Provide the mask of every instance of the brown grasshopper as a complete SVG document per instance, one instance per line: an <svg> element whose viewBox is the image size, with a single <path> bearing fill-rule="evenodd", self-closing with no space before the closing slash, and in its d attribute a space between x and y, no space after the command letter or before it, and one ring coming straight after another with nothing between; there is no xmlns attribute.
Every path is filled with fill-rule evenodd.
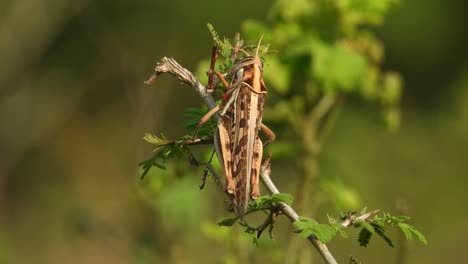
<svg viewBox="0 0 468 264"><path fill-rule="evenodd" d="M240 60L237 60L226 75L231 81L230 86L221 73L213 71L216 58L216 46L214 50L209 75L209 82L213 82L213 73L226 88L222 103L208 112L200 121L193 138L195 140L199 129L213 114L219 111L220 117L215 137L222 154L222 161L226 182L226 192L232 196L234 212L238 215L243 215L247 207L249 196L253 199L257 199L260 195L259 186L259 175L263 152L263 147L275 139L275 134L262 123L263 108L267 91L263 78L263 65L258 55L261 39L260 39L255 56L248 56ZM259 130L263 130L269 138L263 145L258 135Z"/></svg>

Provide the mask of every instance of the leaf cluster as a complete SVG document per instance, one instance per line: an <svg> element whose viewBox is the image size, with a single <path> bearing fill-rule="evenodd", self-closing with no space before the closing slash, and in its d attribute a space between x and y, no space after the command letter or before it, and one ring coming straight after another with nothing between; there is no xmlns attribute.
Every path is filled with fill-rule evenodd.
<svg viewBox="0 0 468 264"><path fill-rule="evenodd" d="M350 220L352 224L349 226L360 229L358 236L358 242L360 245L365 247L369 244L370 240L375 234L381 237L389 246L394 247L393 241L391 239L387 234L388 227L397 227L403 232L408 240L414 237L427 246L427 240L423 234L415 228L407 223L406 222L409 218L406 216L393 216L388 213L384 213L381 215L375 215L370 219L362 219L356 216L356 212L347 212L338 219L329 217L329 224L322 224L311 218L300 217L298 221L294 222L294 225L302 237L306 238L312 235L317 237L321 242L326 243L330 241L334 237L339 234L343 237L347 237L345 230L346 227L341 224L339 220L343 221ZM361 213L361 215L365 215L365 208Z"/></svg>
<svg viewBox="0 0 468 264"><path fill-rule="evenodd" d="M383 239L389 246L394 247L394 243L387 233L388 228L395 227L405 234L405 236L409 241L414 237L427 246L427 240L423 234L414 227L407 223L406 223L410 218L406 216L394 216L385 212L381 214L375 214L372 218L362 219L356 216L356 212L348 213L338 219L343 220L351 220L351 226L360 230L358 236L358 243L365 248L369 243L371 238L375 235L377 235ZM336 224L337 220L330 217L329 222L332 224ZM365 215L365 209L361 211L361 215Z"/></svg>
<svg viewBox="0 0 468 264"><path fill-rule="evenodd" d="M398 2L394 0L371 1L337 0L328 1L286 0L278 0L270 12L268 24L252 20L245 21L242 26L245 38L252 41L264 33L265 39L277 52L268 58L264 71L266 83L278 101L294 102L285 107L275 103L266 118L276 121L285 121L290 114L309 112L323 94L350 94L357 95L366 101L379 103L383 111L383 119L390 128L397 129L399 124L399 106L402 90L402 79L398 73L383 71L381 67L384 55L384 48L370 28L381 24L386 13ZM270 96L269 103L273 102Z"/></svg>
<svg viewBox="0 0 468 264"><path fill-rule="evenodd" d="M214 43L220 50L222 56L225 57L229 57L234 48L234 47L229 39L225 37L222 40L212 24L208 23L207 26L212 36Z"/></svg>
<svg viewBox="0 0 468 264"><path fill-rule="evenodd" d="M282 203L289 205L293 204L293 199L292 195L285 193L279 193L275 194L262 196L255 200L249 203L248 209L244 215L237 216L233 218L228 218L218 222L218 226L226 226L230 227L237 223L245 228L244 232L252 235L254 243L257 244L260 237L264 230L269 229L270 238L273 238L273 230L276 216L281 213ZM258 226L254 226L248 223L244 218L245 216L260 211L264 212L267 216L263 224Z"/></svg>
<svg viewBox="0 0 468 264"><path fill-rule="evenodd" d="M143 139L149 143L155 145L152 156L138 164L143 169L142 173L141 178L144 178L152 167L156 167L160 169L167 169L164 165L167 161L176 158L181 158L185 154L191 153L187 147L184 143L192 137L188 136L184 136L175 141L170 141L162 134L158 136L148 133L147 132Z"/></svg>
<svg viewBox="0 0 468 264"><path fill-rule="evenodd" d="M346 237L346 233L340 228L340 225L335 223L331 224L321 224L312 218L300 217L299 220L293 223L297 230L304 239L312 235L313 235L323 243L327 243L332 240L335 236L339 234L343 237Z"/></svg>
<svg viewBox="0 0 468 264"><path fill-rule="evenodd" d="M217 71L224 74L227 73L236 61L246 57L257 53L263 59L267 53L270 45L266 44L260 45L262 43L258 43L258 45L245 45L243 40L240 35L240 33L236 33L233 38L232 45L230 39L225 37L221 38L216 30L212 24L208 23L207 26L212 36L214 45L218 50L221 57L217 59ZM209 63L206 62L202 63L203 67L206 67ZM199 69L198 72L202 72L207 69Z"/></svg>
<svg viewBox="0 0 468 264"><path fill-rule="evenodd" d="M278 209L278 203L284 203L290 205L293 203L293 198L291 194L283 193L276 194L268 195L261 196L255 200L250 202L248 206L248 209L245 214L232 218L225 219L217 223L220 226L231 226L241 219L245 216L258 211Z"/></svg>
<svg viewBox="0 0 468 264"><path fill-rule="evenodd" d="M200 119L208 112L207 107L203 107L199 108L188 108L184 113L185 120L184 127L189 135L185 135L173 141L168 140L163 134L158 136L148 133L142 138L149 143L154 145L153 155L139 164L142 169L142 173L141 178L144 178L148 173L151 168L155 167L161 169L166 169L164 164L173 159L179 159L190 154L191 152L187 145L187 141L192 139L192 135L197 127ZM210 119L199 128L198 137L201 138L213 138L215 129L217 125L216 121Z"/></svg>

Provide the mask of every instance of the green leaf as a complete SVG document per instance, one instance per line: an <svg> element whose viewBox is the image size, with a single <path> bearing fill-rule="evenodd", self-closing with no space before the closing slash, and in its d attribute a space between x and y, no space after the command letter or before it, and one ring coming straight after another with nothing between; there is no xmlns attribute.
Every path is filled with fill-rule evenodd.
<svg viewBox="0 0 468 264"><path fill-rule="evenodd" d="M364 75L367 65L367 63L363 56L347 47L343 45L333 45L333 46L322 43L323 44L317 44L312 47L313 54L312 63L312 73L315 78L320 81L324 89L334 91L334 90L351 91L357 87Z"/></svg>
<svg viewBox="0 0 468 264"><path fill-rule="evenodd" d="M290 205L293 201L293 199L292 195L285 193L280 193L278 194L277 194L261 196L249 204L249 209L252 210L257 210L265 208L265 209L271 207L274 203L283 202Z"/></svg>
<svg viewBox="0 0 468 264"><path fill-rule="evenodd" d="M386 231L384 227L373 223L371 224L374 228L375 232L376 233L382 238L386 241L389 246L394 247L394 245L391 239L386 235Z"/></svg>
<svg viewBox="0 0 468 264"><path fill-rule="evenodd" d="M365 221L361 220L356 220L356 225L363 228L364 229L366 229L373 234L375 233L374 227L369 223Z"/></svg>
<svg viewBox="0 0 468 264"><path fill-rule="evenodd" d="M218 226L231 226L237 222L238 218L227 218L229 219L225 219L217 223Z"/></svg>
<svg viewBox="0 0 468 264"><path fill-rule="evenodd" d="M362 228L360 232L359 233L358 237L358 241L360 245L361 246L366 247L368 245L373 234L370 230L366 228Z"/></svg>
<svg viewBox="0 0 468 264"><path fill-rule="evenodd" d="M404 222L410 218L406 216L394 216L388 213L384 212L381 216L374 216L374 219L369 223L365 221L356 219L355 222L354 227L360 227L362 228L360 232L358 240L361 246L365 246L369 243L370 237L374 234L376 234L386 241L389 246L394 247L393 241L388 237L386 228L389 226L397 226L404 233L406 238L409 240L415 235L423 244L427 245L427 241L424 235L420 232L410 225ZM364 213L365 211L361 212Z"/></svg>
<svg viewBox="0 0 468 264"><path fill-rule="evenodd" d="M335 224L330 224L342 238L346 238L348 237L347 233L343 229L342 225L337 223L333 223Z"/></svg>
<svg viewBox="0 0 468 264"><path fill-rule="evenodd" d="M224 38L222 41L219 36L219 35L212 24L208 23L207 26L213 38L214 43L220 48L221 48L221 53L223 57L228 57L233 47L232 46L229 40L230 39Z"/></svg>
<svg viewBox="0 0 468 264"><path fill-rule="evenodd" d="M271 202L283 202L289 205L292 205L294 199L292 195L287 193L277 193L279 194L275 194L271 195Z"/></svg>
<svg viewBox="0 0 468 264"><path fill-rule="evenodd" d="M168 141L166 137L161 133L161 134L159 137L155 135L148 133L147 132L143 138L143 139L149 143L153 144L157 146L168 144Z"/></svg>
<svg viewBox="0 0 468 264"><path fill-rule="evenodd" d="M214 42L219 46L221 46L221 39L220 41L219 35L216 31L213 25L209 23L207 25L208 29L210 32L212 36Z"/></svg>
<svg viewBox="0 0 468 264"><path fill-rule="evenodd" d="M230 43L229 39L225 38L221 45L221 55L224 57L228 57L230 54L233 48L231 43Z"/></svg>
<svg viewBox="0 0 468 264"><path fill-rule="evenodd" d="M410 218L406 216L393 216L386 212L384 212L383 215L383 221L389 224L397 224L402 223L408 220Z"/></svg>
<svg viewBox="0 0 468 264"><path fill-rule="evenodd" d="M190 152L186 145L182 144L191 138L191 136L184 136L173 142L168 141L162 134L160 137L150 134L146 134L144 139L150 143L156 145L152 156L143 162L139 163L143 170L141 178L144 178L152 167L157 167L161 169L166 169L163 164L172 159L180 158L186 154Z"/></svg>
<svg viewBox="0 0 468 264"><path fill-rule="evenodd" d="M411 240L414 234L418 239L419 241L426 245L428 245L427 239L426 239L424 235L412 226L408 224L404 223L398 223L398 226L405 235L405 238L406 236L407 240Z"/></svg>
<svg viewBox="0 0 468 264"><path fill-rule="evenodd" d="M300 231L300 235L304 238L306 238L313 234L323 243L328 243L331 239L337 235L338 231L335 227L327 224L320 224L315 220L310 218L300 217L298 221L294 222L293 225Z"/></svg>
<svg viewBox="0 0 468 264"><path fill-rule="evenodd" d="M152 165L157 167L163 170L164 170L168 169L163 165L156 162L155 161Z"/></svg>
<svg viewBox="0 0 468 264"><path fill-rule="evenodd" d="M229 57L225 58L224 62L220 64L218 64L218 70L221 72L228 72L229 70L232 66L234 62L234 61L233 61ZM224 88L223 86L222 89L217 89L221 91L225 89ZM219 86L222 86L220 83Z"/></svg>

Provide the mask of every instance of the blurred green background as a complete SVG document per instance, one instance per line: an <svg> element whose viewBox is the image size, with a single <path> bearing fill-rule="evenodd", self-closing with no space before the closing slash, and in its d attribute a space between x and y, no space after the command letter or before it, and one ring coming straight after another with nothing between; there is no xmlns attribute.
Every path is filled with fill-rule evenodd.
<svg viewBox="0 0 468 264"><path fill-rule="evenodd" d="M183 135L183 109L202 104L195 92L168 76L161 77L155 87L147 87L143 83L152 72L156 61L165 56L172 56L189 69L195 70L199 61L210 55L212 41L205 23L213 23L221 34L231 36L245 19L265 20L271 1L169 1L3 0L0 6L0 154L0 263L234 263L237 254L247 254L258 263L283 259L285 247L281 227L287 232L288 222L280 219L277 240L262 238L259 246L228 239L238 230L219 228L213 225L226 214L221 195L210 180L204 192L197 189L201 178L182 178L168 182L140 180L137 164L151 154L151 147L141 139L145 132L163 132L174 137ZM383 26L375 31L386 47L384 69L399 70L405 81L402 110L402 128L396 133L389 133L378 121L373 107L351 98L342 112L321 156L321 174L337 176L361 196L361 207L380 208L397 214L402 209L396 204L405 204L404 213L412 217L412 223L428 237L429 247L411 240L405 247L407 263L468 263L466 218L468 138L468 61L466 45L468 38L468 22L462 0L406 0L390 12ZM336 239L328 246L342 264L352 255L366 263L395 263L402 248L388 248L382 240L374 240L368 248L359 248L351 231L349 239ZM281 172L274 179L283 190L292 192L294 177L287 178L288 162L272 168ZM149 181L159 192L155 199L142 189ZM148 177L164 178L167 172L154 170ZM322 215L338 213L334 208L324 206ZM182 161L169 169L177 171L189 165Z"/></svg>

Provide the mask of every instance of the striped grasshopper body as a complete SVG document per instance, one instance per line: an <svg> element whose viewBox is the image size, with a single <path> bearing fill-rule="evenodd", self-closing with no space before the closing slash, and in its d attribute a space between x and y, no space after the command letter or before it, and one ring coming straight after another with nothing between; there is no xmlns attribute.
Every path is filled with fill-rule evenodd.
<svg viewBox="0 0 468 264"><path fill-rule="evenodd" d="M226 75L231 82L230 86L221 73L213 71L216 55L216 48L214 48L209 75L209 87L213 87L213 73L226 88L222 104L212 109L201 119L193 137L195 142L199 127L209 119L218 110L221 116L219 120L215 138L215 148L221 152L222 163L226 181L226 192L230 194L234 212L238 215L243 215L246 210L249 198L255 199L260 196L259 187L259 175L263 152L263 147L275 139L275 135L269 128L262 124L263 107L267 90L263 80L263 67L258 56L258 46L256 54L237 61ZM259 130L263 130L268 137L268 141L263 144L258 136Z"/></svg>
<svg viewBox="0 0 468 264"><path fill-rule="evenodd" d="M219 138L220 147L222 151L224 171L226 180L226 192L233 196L233 206L234 211L237 215L241 215L245 212L249 198L255 199L259 197L259 175L263 151L263 145L258 135L261 125L266 92L266 87L263 81L262 74L262 64L258 56L253 57L248 57L236 63L230 72L235 72L233 83L228 89L226 93L226 99L220 106L220 110L221 118L218 125L217 135Z"/></svg>

